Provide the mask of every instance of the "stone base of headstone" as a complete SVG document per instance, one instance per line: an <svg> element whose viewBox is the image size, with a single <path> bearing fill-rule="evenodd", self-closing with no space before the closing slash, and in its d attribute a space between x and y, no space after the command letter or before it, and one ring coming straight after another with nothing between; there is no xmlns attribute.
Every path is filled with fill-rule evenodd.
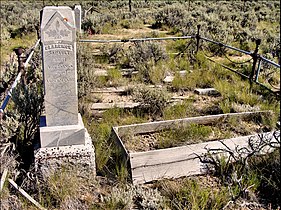
<svg viewBox="0 0 281 210"><path fill-rule="evenodd" d="M85 144L85 130L81 115L79 113L78 116L78 125L56 126L46 126L46 121L44 116L41 117L40 122L40 136L41 146L42 148L47 147L55 147L71 145L78 145Z"/></svg>
<svg viewBox="0 0 281 210"><path fill-rule="evenodd" d="M96 173L95 162L95 152L94 147L92 143L92 139L85 128L85 144L83 145L59 146L61 147L50 147L40 148L35 151L35 168L37 171L41 171L44 176L47 176L50 172L63 167L73 167L77 168L77 167L81 168L86 171L89 171L95 174Z"/></svg>

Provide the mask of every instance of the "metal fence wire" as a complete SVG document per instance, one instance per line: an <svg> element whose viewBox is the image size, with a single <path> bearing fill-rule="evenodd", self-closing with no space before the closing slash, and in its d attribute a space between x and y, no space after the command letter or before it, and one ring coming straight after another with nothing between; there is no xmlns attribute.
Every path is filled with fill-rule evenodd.
<svg viewBox="0 0 281 210"><path fill-rule="evenodd" d="M246 51L211 39L204 37L200 35L200 25L197 26L197 34L195 35L176 37L147 38L110 40L92 39L82 39L78 41L81 43L103 43L107 44L112 43L126 43L130 42L132 43L141 42L160 41L171 40L188 39L192 40L187 44L185 48L185 52L180 52L178 55L181 53L185 53L189 54L190 60L195 59L194 54L201 50L204 54L210 61L214 62L231 71L234 72L243 77L249 79L250 83L255 83L265 88L270 91L275 93L279 95L280 89L280 80L274 82L273 75L280 72L280 65L262 56L258 53L261 40L257 38L255 48L253 52ZM239 58L244 57L247 58L240 61L235 60L228 55L230 50L240 54ZM228 62L232 65L226 65L218 62L213 59L211 59L217 56L225 57ZM268 69L275 69L270 73L265 73L269 71ZM212 45L214 49L210 49ZM247 68L251 68L247 70Z"/></svg>
<svg viewBox="0 0 281 210"><path fill-rule="evenodd" d="M184 53L189 54L190 59L195 59L196 53L200 50L204 53L205 57L211 61L214 62L231 71L234 72L242 77L249 79L250 83L255 83L279 95L280 91L280 75L278 80L277 78L280 73L280 65L262 56L258 53L261 40L256 40L256 46L253 52L246 51L220 42L209 39L200 35L200 25L197 26L197 34L188 36L167 37L151 38L143 38L121 39L106 40L96 39L82 39L77 42L82 43L103 43L107 44L112 43L131 43L146 42L174 40L183 40L190 39L190 42L188 42L183 50L176 55L178 56ZM12 95L13 90L16 86L22 76L22 71L19 71L18 75L8 91L6 96L1 106L0 111L0 119ZM23 69L26 68L31 59L35 49L37 48L40 42L39 38L33 48L31 48L30 52L25 62L22 67ZM234 51L243 55L246 59L241 61L235 60L228 55L230 50ZM225 58L231 65L229 66L218 62L213 59L215 56L220 56ZM250 71L243 71L243 65L247 65L251 67Z"/></svg>

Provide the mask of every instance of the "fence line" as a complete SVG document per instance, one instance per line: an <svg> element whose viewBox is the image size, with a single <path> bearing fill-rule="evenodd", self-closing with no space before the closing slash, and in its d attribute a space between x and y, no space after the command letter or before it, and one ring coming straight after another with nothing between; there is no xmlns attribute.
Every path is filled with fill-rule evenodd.
<svg viewBox="0 0 281 210"><path fill-rule="evenodd" d="M197 26L197 35L171 37L151 38L124 39L108 40L100 40L102 39L94 40L89 40L83 39L78 42L85 43L119 43L134 42L155 41L168 40L191 39L197 39L196 48L196 52L198 52L199 48L200 41L201 39L208 42L233 50L243 53L252 57L253 61L252 73L248 76L237 71L227 66L220 64L220 65L229 70L249 79L251 83L254 82L260 85L273 92L270 88L267 87L263 84L258 81L261 65L261 60L266 62L280 69L280 65L258 54L258 48L260 44L260 40L257 40L256 44L256 48L253 52L249 52L229 45L200 36L200 25ZM0 120L3 113L12 95L12 92L18 83L22 75L22 71L19 72L16 78L8 92L8 93L1 106L0 111ZM34 53L34 51L40 43L40 39L38 39L36 43L32 49L28 57L23 65L23 68L26 68ZM255 67L258 62L258 68ZM207 58L212 61L218 63L211 59Z"/></svg>
<svg viewBox="0 0 281 210"><path fill-rule="evenodd" d="M110 40L105 40L99 39L95 40L91 39L87 40L88 39L79 40L79 42L86 43L117 43L134 42L153 41L169 40L188 39L196 38L196 36L192 35L189 36L173 37L149 38L145 38L133 39L128 39ZM218 45L229 48L230 49L235 50L248 55L250 55L253 53L246 51L242 50L216 41L203 37L200 36L199 39L201 39Z"/></svg>
<svg viewBox="0 0 281 210"><path fill-rule="evenodd" d="M242 77L247 78L245 79L250 79L250 77L240 72L236 71L236 70L229 67L223 64L221 64L215 61L210 58L206 58L209 60L214 63L218 64L223 67L241 76ZM274 91L265 85L259 82L258 79L258 74L257 74L254 81L252 81L259 85L268 90L269 91L274 92ZM258 68L258 72L259 70L261 68Z"/></svg>
<svg viewBox="0 0 281 210"><path fill-rule="evenodd" d="M275 62L272 61L263 57L264 56L260 56L260 60L261 58L264 62L265 61L278 68L280 68L280 65L275 63Z"/></svg>
<svg viewBox="0 0 281 210"><path fill-rule="evenodd" d="M95 40L90 40L82 39L84 40L79 40L79 42L84 43L117 43L134 42L153 41L169 40L188 39L196 38L196 36L192 35L191 36L173 37L154 38L148 38L132 39L128 39L110 40L103 40L99 39ZM219 45L219 46L228 48L245 54L247 55L251 55L254 53L252 52L246 51L226 44L209 39L201 36L198 38L212 43ZM262 56L259 56L261 59L275 66L275 67L280 68L280 65Z"/></svg>
<svg viewBox="0 0 281 210"><path fill-rule="evenodd" d="M19 81L20 80L22 75L22 71L19 71L19 72L11 87L8 92L8 93L3 102L0 109L0 121L2 117L2 115L12 95L13 90L17 85ZM33 55L35 50L39 44L40 43L40 39L39 38L29 54L27 59L26 60L23 65L23 68L26 68L30 61ZM18 58L20 59L20 55L19 53ZM20 70L21 65L19 64L19 68ZM22 62L19 60L19 63Z"/></svg>
<svg viewBox="0 0 281 210"><path fill-rule="evenodd" d="M253 53L246 51L245 51L241 49L236 48L229 45L224 44L220 42L215 41L204 37L200 37L200 39L216 44L222 47L225 47L239 52L243 53L247 55L251 55Z"/></svg>
<svg viewBox="0 0 281 210"><path fill-rule="evenodd" d="M83 40L79 40L79 42L90 43L120 43L131 42L135 42L152 41L169 40L185 39L189 39L194 37L192 36L183 36L179 37L169 37L153 38L147 38L131 39L127 39L111 40Z"/></svg>
<svg viewBox="0 0 281 210"><path fill-rule="evenodd" d="M264 61L280 69L280 64L278 64L258 54L259 47L261 43L261 40L259 39L256 40L256 46L254 51L252 52L246 51L226 44L204 37L200 36L200 25L198 25L197 28L197 34L195 35L176 37L172 37L150 38L129 39L109 40L103 40L99 39L95 40L79 40L79 42L84 43L115 43L136 42L152 41L169 40L190 39L196 39L196 48L195 52L197 53L199 49L200 41L201 40L209 42L218 45L218 46L227 48L244 54L249 55L253 58L243 63L249 62L253 60L252 70L251 71L249 76L248 76L233 69L224 65L220 64L220 65L227 69L240 75L241 76L248 78L251 84L251 86L253 82L264 87L272 92L276 92L269 88L265 85L259 82L258 80L261 68L261 61ZM214 62L219 64L218 62L215 62L216 61L209 59ZM235 63L235 62L229 60L233 63ZM238 64L243 64L241 63L237 63ZM209 57L205 55L207 58ZM255 66L258 65L257 67Z"/></svg>

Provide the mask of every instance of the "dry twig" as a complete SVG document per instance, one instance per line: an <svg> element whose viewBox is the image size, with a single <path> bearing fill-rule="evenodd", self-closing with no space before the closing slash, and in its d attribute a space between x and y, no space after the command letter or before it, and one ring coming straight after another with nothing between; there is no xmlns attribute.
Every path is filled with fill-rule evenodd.
<svg viewBox="0 0 281 210"><path fill-rule="evenodd" d="M43 207L35 200L26 192L13 181L12 179L8 179L9 183L16 189L25 197L37 207L41 210L47 210Z"/></svg>

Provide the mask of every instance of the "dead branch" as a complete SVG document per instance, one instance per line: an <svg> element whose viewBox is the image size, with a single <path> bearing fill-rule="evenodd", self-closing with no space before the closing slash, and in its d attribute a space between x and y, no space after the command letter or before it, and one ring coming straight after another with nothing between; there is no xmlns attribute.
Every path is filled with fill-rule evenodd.
<svg viewBox="0 0 281 210"><path fill-rule="evenodd" d="M25 197L37 207L41 210L47 210L43 207L35 200L26 192L13 181L12 179L8 179L9 183L16 189Z"/></svg>
<svg viewBox="0 0 281 210"><path fill-rule="evenodd" d="M8 172L7 168L5 168L1 177L0 186L0 192L1 192L4 186L4 185Z"/></svg>

